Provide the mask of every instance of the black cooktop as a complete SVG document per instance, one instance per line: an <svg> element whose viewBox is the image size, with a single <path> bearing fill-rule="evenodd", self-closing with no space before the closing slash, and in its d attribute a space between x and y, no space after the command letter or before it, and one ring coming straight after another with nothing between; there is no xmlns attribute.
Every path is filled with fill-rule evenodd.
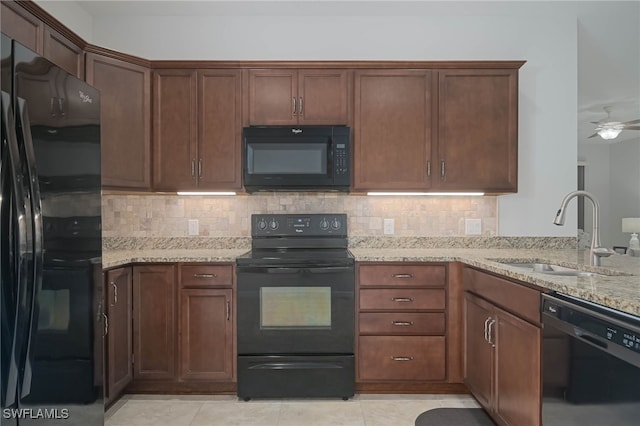
<svg viewBox="0 0 640 426"><path fill-rule="evenodd" d="M236 259L238 265L249 265L288 264L297 265L301 264L310 265L324 265L328 264L337 265L352 265L354 262L354 257L348 249L344 248L306 248L302 249L254 249L240 256Z"/></svg>

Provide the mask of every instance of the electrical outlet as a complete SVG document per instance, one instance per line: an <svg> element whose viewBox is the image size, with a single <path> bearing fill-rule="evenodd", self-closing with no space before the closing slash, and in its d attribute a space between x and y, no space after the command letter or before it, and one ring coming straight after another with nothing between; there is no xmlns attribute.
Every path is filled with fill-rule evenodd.
<svg viewBox="0 0 640 426"><path fill-rule="evenodd" d="M189 219L188 222L188 235L192 236L196 236L199 235L199 220L197 219Z"/></svg>
<svg viewBox="0 0 640 426"><path fill-rule="evenodd" d="M394 219L390 218L386 218L384 219L383 220L383 231L385 235L391 235L395 233L395 223Z"/></svg>
<svg viewBox="0 0 640 426"><path fill-rule="evenodd" d="M481 235L482 232L481 227L481 219L465 219L465 234L468 235Z"/></svg>

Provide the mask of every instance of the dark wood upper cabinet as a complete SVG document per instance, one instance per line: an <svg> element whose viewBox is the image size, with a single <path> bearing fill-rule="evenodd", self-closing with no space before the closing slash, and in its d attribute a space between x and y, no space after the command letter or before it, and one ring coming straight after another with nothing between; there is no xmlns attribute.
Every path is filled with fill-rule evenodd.
<svg viewBox="0 0 640 426"><path fill-rule="evenodd" d="M0 1L1 29L2 33L14 39L26 47L40 54L43 54L43 43L44 23L38 18L13 1Z"/></svg>
<svg viewBox="0 0 640 426"><path fill-rule="evenodd" d="M106 373L106 393L108 401L112 401L122 393L133 377L133 369L132 358L133 354L132 321L132 267L124 267L106 271L106 298L105 303L108 321L106 349L107 356Z"/></svg>
<svg viewBox="0 0 640 426"><path fill-rule="evenodd" d="M182 70L168 69L154 71L154 189L164 190L215 189L241 189L241 139L242 123L241 74L239 70Z"/></svg>
<svg viewBox="0 0 640 426"><path fill-rule="evenodd" d="M430 188L431 155L432 91L432 72L428 70L370 70L356 70L354 80L355 101L354 112L354 164L353 189L360 190L390 189L401 190L424 190Z"/></svg>
<svg viewBox="0 0 640 426"><path fill-rule="evenodd" d="M349 89L349 69L253 69L248 72L249 85L249 125L346 125L348 121Z"/></svg>
<svg viewBox="0 0 640 426"><path fill-rule="evenodd" d="M174 380L176 376L177 317L176 312L176 278L174 265L146 265L133 267L133 296L134 380Z"/></svg>
<svg viewBox="0 0 640 426"><path fill-rule="evenodd" d="M438 187L444 190L474 190L499 193L517 191L518 103L518 69L460 69L438 71Z"/></svg>
<svg viewBox="0 0 640 426"><path fill-rule="evenodd" d="M86 53L86 81L101 91L101 139L102 161L102 183L104 187L148 190L151 185L151 81L150 70L146 67L94 53Z"/></svg>
<svg viewBox="0 0 640 426"><path fill-rule="evenodd" d="M85 64L85 55L83 49L65 37L57 31L46 24L44 28L43 56L73 75L84 80Z"/></svg>

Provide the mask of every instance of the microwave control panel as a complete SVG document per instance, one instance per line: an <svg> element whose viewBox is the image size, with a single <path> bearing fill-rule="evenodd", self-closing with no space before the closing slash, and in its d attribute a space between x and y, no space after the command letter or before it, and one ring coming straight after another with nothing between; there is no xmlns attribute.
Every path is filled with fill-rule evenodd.
<svg viewBox="0 0 640 426"><path fill-rule="evenodd" d="M348 159L349 157L347 151L347 145L344 143L337 143L335 146L335 164L336 162L335 170L338 175L343 175L348 174Z"/></svg>

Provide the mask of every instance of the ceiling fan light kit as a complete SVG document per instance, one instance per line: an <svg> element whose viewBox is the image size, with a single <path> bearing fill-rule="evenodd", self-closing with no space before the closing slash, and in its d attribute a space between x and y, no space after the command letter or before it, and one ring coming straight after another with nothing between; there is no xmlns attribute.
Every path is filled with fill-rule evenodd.
<svg viewBox="0 0 640 426"><path fill-rule="evenodd" d="M605 140L611 140L616 138L620 134L622 130L640 130L640 126L635 125L640 123L640 119L628 121L627 122L611 121L610 114L611 116L611 107L609 106L602 107L607 114L607 118L597 122L591 122L597 125L595 129L595 133L588 137L591 138L598 136Z"/></svg>

